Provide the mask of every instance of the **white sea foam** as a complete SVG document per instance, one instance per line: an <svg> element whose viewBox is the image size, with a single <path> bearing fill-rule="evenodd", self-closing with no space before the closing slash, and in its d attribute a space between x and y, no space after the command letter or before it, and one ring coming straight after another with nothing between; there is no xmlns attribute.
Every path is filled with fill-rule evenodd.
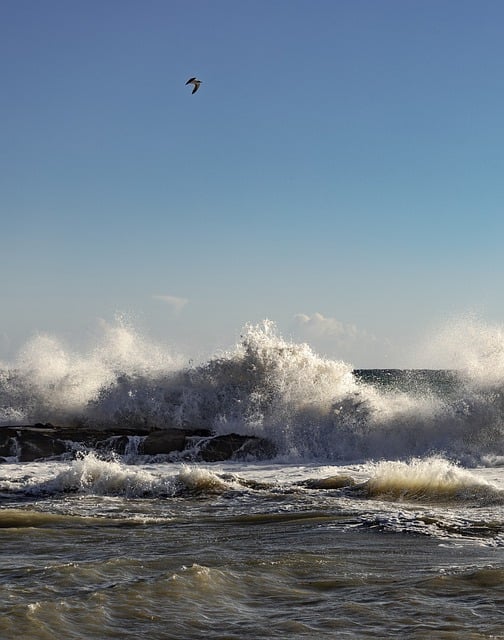
<svg viewBox="0 0 504 640"><path fill-rule="evenodd" d="M101 460L93 452L79 457L64 470L58 473L55 477L40 483L34 482L26 488L26 493L37 494L51 494L73 492L100 495L118 495L130 497L140 497L166 493L173 493L173 484L169 478L161 479L144 468L128 466L118 460Z"/></svg>
<svg viewBox="0 0 504 640"><path fill-rule="evenodd" d="M433 456L423 459L414 459L407 462L401 461L383 461L374 465L371 477L366 484L366 488L370 496L388 497L395 500L399 498L436 500L443 499L471 500L476 499L481 503L481 499L494 500L500 497L504 502L504 493L494 485L469 470L463 469L451 462L438 456Z"/></svg>
<svg viewBox="0 0 504 640"><path fill-rule="evenodd" d="M24 494L33 495L51 495L63 493L79 493L88 495L111 496L121 496L131 498L171 496L189 493L213 494L220 493L231 488L233 484L220 478L217 473L205 468L194 465L171 466L169 472L164 467L162 473L144 467L128 465L118 459L102 459L92 452L80 455L63 470L59 470L55 475L40 482L34 478L23 487ZM6 490L14 488L12 484L0 483L0 487Z"/></svg>
<svg viewBox="0 0 504 640"><path fill-rule="evenodd" d="M69 348L58 338L45 334L39 334L28 341L12 364L4 367L0 372L0 424L20 424L28 422L59 422L85 418L89 408L99 401L101 394L115 384L123 377L149 378L165 374L180 366L180 358L175 357L160 346L146 339L122 319L118 319L114 325L102 323L103 334L100 340L85 353L79 353Z"/></svg>
<svg viewBox="0 0 504 640"><path fill-rule="evenodd" d="M501 388L504 381L504 325L494 324L484 322L472 314L464 317L455 319L447 323L422 346L424 357L428 359L432 367L452 368L461 372L467 381L482 388L495 387Z"/></svg>
<svg viewBox="0 0 504 640"><path fill-rule="evenodd" d="M66 423L74 421L88 425L208 428L219 434L234 432L264 437L275 443L279 456L285 460L305 460L352 461L383 458L405 458L439 452L470 464L501 459L504 454L504 403L499 385L500 365L504 342L499 331L482 331L472 324L466 352L474 354L484 347L489 349L479 358L467 355L464 376L447 392L423 388L398 389L361 382L353 375L351 364L318 356L308 345L285 341L271 321L245 327L240 341L234 348L199 365L185 367L165 349L145 339L127 324L119 321L114 326L104 325L102 339L85 354L74 353L53 336L38 336L28 343L12 366L0 372L0 424L13 424L41 422ZM483 362L490 362L495 368L483 384ZM440 338L445 347L450 341Z"/></svg>
<svg viewBox="0 0 504 640"><path fill-rule="evenodd" d="M190 466L184 465L177 476L176 481L191 492L204 493L221 493L229 489L230 485L219 477L216 473L204 468L196 466Z"/></svg>

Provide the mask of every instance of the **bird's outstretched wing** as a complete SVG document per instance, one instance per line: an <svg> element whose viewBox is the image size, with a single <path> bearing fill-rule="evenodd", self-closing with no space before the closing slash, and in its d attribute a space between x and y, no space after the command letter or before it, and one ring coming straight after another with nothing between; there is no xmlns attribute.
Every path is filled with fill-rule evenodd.
<svg viewBox="0 0 504 640"><path fill-rule="evenodd" d="M201 83L202 82L195 77L191 77L186 83L186 85L191 84L195 85L194 86L192 93L193 95L199 88Z"/></svg>

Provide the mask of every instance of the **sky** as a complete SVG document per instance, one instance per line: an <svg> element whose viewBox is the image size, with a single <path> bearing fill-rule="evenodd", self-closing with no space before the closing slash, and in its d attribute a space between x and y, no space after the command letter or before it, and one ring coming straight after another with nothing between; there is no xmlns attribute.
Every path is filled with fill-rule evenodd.
<svg viewBox="0 0 504 640"><path fill-rule="evenodd" d="M285 338L307 342L321 355L342 359L358 367L429 366L422 347L437 328L472 313L485 322L500 324L504 319L503 273L504 47L504 3L499 0L39 0L0 0L0 205L1 225L0 280L0 358L11 358L30 337L42 331L78 345L92 339L101 326L125 318L141 332L195 358L233 346L246 324L271 319ZM203 81L197 94L185 82L194 75Z"/></svg>

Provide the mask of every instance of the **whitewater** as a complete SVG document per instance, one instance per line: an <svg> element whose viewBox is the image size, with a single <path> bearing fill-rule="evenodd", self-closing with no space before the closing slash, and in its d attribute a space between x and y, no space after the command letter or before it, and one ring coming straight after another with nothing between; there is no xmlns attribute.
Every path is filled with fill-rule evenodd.
<svg viewBox="0 0 504 640"><path fill-rule="evenodd" d="M71 446L60 456L21 463L13 449L0 466L1 600L0 637L55 638L297 638L504 638L504 335L500 328L473 324L440 336L432 344L433 354L444 349L458 353L453 368L421 370L355 370L351 364L318 355L310 346L283 338L271 321L245 327L237 345L200 363L186 363L123 322L105 327L103 338L84 352L71 349L55 336L39 335L29 341L12 362L0 363L0 429L42 423L80 428L157 429L169 428L208 429L217 436L234 433L259 437L272 443L274 453L263 459L251 456L204 464L185 454L142 456L139 437L132 435L123 455Z"/></svg>

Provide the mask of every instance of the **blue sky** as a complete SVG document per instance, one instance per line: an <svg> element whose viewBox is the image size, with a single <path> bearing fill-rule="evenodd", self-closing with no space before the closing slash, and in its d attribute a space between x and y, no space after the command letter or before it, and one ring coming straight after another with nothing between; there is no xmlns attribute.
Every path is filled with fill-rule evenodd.
<svg viewBox="0 0 504 640"><path fill-rule="evenodd" d="M318 352L362 366L428 366L413 354L436 326L471 312L494 324L504 319L502 240L503 236L504 84L504 3L499 1L433 0L267 0L244 1L21 0L0 3L0 67L3 81L0 105L0 178L2 219L0 357L12 355L35 331L49 332L77 344L92 335L100 321L110 322L123 313L143 332L194 357L235 343L244 324L273 319L284 336L309 342ZM194 96L184 82L194 74L204 82Z"/></svg>

